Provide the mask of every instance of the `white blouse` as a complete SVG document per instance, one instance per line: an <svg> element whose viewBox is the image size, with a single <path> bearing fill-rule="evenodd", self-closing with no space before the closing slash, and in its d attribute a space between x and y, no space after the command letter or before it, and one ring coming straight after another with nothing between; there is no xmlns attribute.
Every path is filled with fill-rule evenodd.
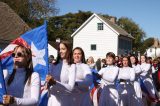
<svg viewBox="0 0 160 106"><path fill-rule="evenodd" d="M7 91L8 96L9 95L13 95L11 96L15 97L15 103L9 106L34 106L38 105L39 101L40 93L40 78L38 73L37 72L33 72L31 76L31 82L29 86L27 81L25 85L25 82L24 84L26 72L24 68L21 68L16 70L16 75L15 73L14 79L10 85L6 87ZM4 75L8 77L5 78L6 84L7 86L7 81L9 76L8 75Z"/></svg>
<svg viewBox="0 0 160 106"><path fill-rule="evenodd" d="M144 76L149 75L149 72L151 68L151 65L146 63L142 63L141 66L142 73L139 75Z"/></svg>
<svg viewBox="0 0 160 106"><path fill-rule="evenodd" d="M79 87L87 87L88 88L92 83L92 74L90 69L89 66L83 63L77 63L76 66L76 82L77 82Z"/></svg>
<svg viewBox="0 0 160 106"><path fill-rule="evenodd" d="M63 63L61 62L58 64L54 66L54 64L51 68L50 74L56 79L56 84L52 86L49 90L50 94L48 102L48 106L71 106L72 102L70 98L73 90L74 88L76 76L76 65L74 64L70 65L69 66L67 62L63 60Z"/></svg>
<svg viewBox="0 0 160 106"><path fill-rule="evenodd" d="M118 79L122 79L132 81L136 80L135 79L135 73L134 68L128 67L122 67L124 68L120 68L119 71Z"/></svg>
<svg viewBox="0 0 160 106"><path fill-rule="evenodd" d="M76 73L76 68L75 64L69 65L64 60L62 66L61 71L58 67L58 69L52 68L50 75L51 74L54 78L58 78L56 80L56 85L52 85L54 86L50 89L51 93L56 94L58 93L59 95L61 92L62 96L64 93L68 93L72 91L74 87L75 83ZM57 71L60 71L60 73L55 72ZM60 76L60 80L59 78Z"/></svg>
<svg viewBox="0 0 160 106"><path fill-rule="evenodd" d="M104 83L110 84L114 84L114 82L118 75L119 69L117 66L111 65L110 67L109 65L106 67L101 69L98 73L98 74L102 75L102 79L106 82Z"/></svg>
<svg viewBox="0 0 160 106"><path fill-rule="evenodd" d="M141 66L139 64L135 65L132 64L132 66L134 69L136 74L140 74L142 71L141 70Z"/></svg>

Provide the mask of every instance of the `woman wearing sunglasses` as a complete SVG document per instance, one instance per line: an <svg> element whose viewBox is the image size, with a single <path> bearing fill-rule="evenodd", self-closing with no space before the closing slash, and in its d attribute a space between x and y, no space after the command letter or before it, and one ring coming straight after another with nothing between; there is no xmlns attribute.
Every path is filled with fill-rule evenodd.
<svg viewBox="0 0 160 106"><path fill-rule="evenodd" d="M49 99L48 102L48 106L74 106L71 97L72 92L71 91L73 90L75 83L76 73L76 69L75 64L71 64L71 52L72 52L70 43L66 41L61 41L59 45L58 58L55 64L52 65L48 76L46 78L46 82L47 82L50 93Z"/></svg>
<svg viewBox="0 0 160 106"><path fill-rule="evenodd" d="M6 83L7 95L4 95L3 98L3 102L5 105L16 106L35 106L38 104L40 93L40 78L38 73L34 72L33 73L32 55L31 50L28 48L21 46L16 46L14 50L12 55L13 57L14 62L13 71L11 75L7 75L7 76L5 79Z"/></svg>

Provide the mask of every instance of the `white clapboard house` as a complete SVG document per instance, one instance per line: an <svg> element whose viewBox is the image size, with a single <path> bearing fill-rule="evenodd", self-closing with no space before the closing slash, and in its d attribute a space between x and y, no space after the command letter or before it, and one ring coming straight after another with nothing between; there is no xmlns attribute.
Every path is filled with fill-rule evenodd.
<svg viewBox="0 0 160 106"><path fill-rule="evenodd" d="M78 47L80 47L84 50L86 58L90 57L88 56L92 56L96 59L101 58L105 58L107 52L114 52L116 56L117 55L125 54L131 52L132 48L132 41L134 38L124 30L115 23L115 18L111 18L111 20L107 19L100 15L94 13L94 14L87 19L71 36L72 38L73 36L73 48Z"/></svg>
<svg viewBox="0 0 160 106"><path fill-rule="evenodd" d="M148 57L156 58L154 57L160 57L160 41L158 39L154 39L154 44L146 50L146 53Z"/></svg>

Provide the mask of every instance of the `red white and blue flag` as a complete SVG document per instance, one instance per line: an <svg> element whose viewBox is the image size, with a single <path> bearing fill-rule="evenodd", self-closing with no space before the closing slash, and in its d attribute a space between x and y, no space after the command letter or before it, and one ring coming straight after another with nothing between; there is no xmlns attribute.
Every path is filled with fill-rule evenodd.
<svg viewBox="0 0 160 106"><path fill-rule="evenodd" d="M6 93L5 83L3 75L3 72L1 66L1 62L0 65L0 104L3 104L3 95L7 94Z"/></svg>
<svg viewBox="0 0 160 106"><path fill-rule="evenodd" d="M22 35L18 38L16 39L12 42L2 51L0 56L2 64L2 68L5 69L6 69L11 73L13 69L13 59L11 54L12 54L14 48L19 45L22 45L28 48L31 48L32 54L32 59L33 63L34 71L38 72L40 74L41 80L45 80L46 75L48 72L48 46L47 29L47 25L45 21L44 25L41 26L27 32Z"/></svg>

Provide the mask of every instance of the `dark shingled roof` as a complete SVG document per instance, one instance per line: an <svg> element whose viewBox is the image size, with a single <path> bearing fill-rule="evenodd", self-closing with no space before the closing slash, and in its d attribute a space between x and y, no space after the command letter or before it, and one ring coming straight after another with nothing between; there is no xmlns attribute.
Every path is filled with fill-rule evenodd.
<svg viewBox="0 0 160 106"><path fill-rule="evenodd" d="M12 10L8 5L2 2L0 2L0 41L4 40L5 41L11 41L16 38L18 37L25 32L30 29L28 25Z"/></svg>
<svg viewBox="0 0 160 106"><path fill-rule="evenodd" d="M112 22L108 19L98 14L96 15L99 17L108 24L121 35L129 37L133 39L134 39L134 37L126 32L126 31L114 23Z"/></svg>

